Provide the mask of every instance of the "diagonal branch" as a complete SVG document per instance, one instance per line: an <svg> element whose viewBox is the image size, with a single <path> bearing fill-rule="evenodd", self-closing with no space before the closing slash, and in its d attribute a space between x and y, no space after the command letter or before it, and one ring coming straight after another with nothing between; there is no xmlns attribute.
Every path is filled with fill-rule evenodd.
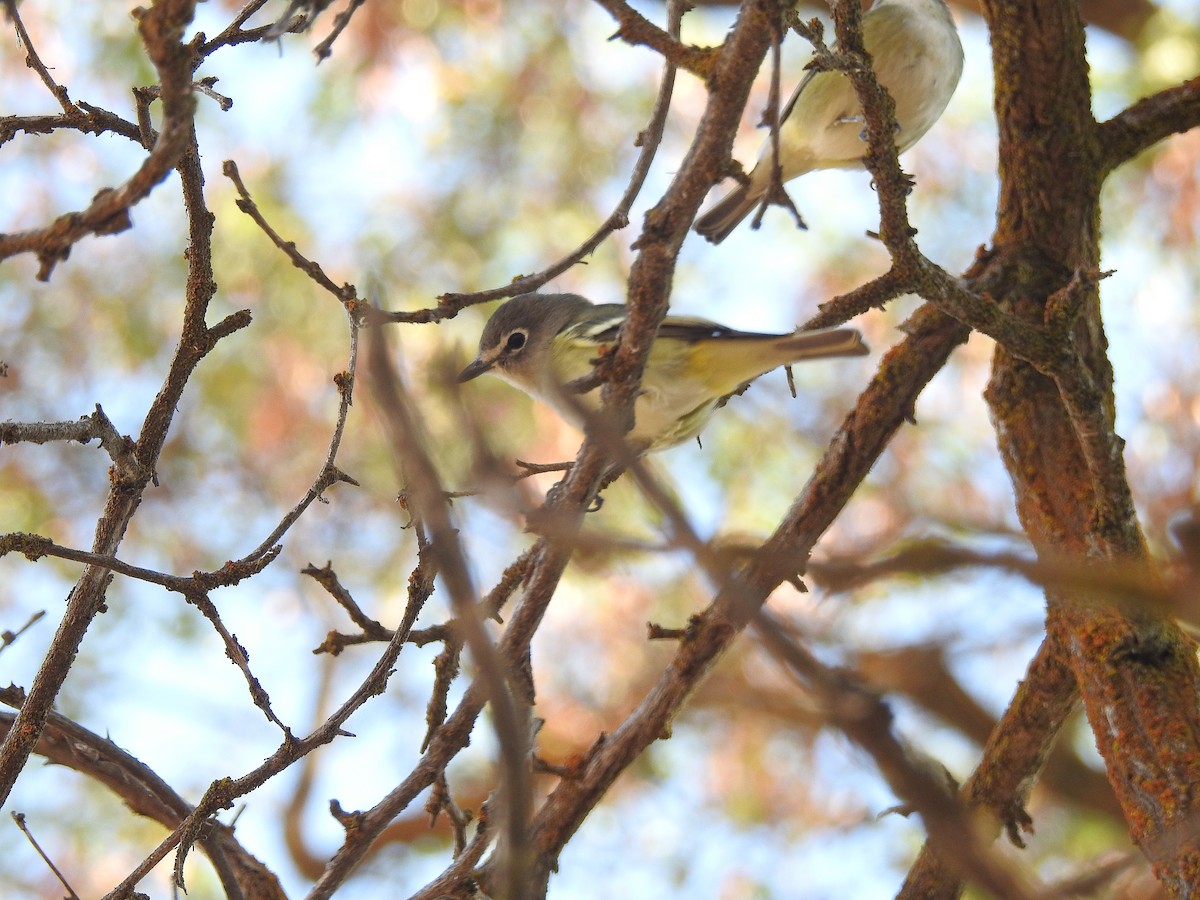
<svg viewBox="0 0 1200 900"><path fill-rule="evenodd" d="M635 711L581 762L570 778L560 781L534 820L533 841L539 857L548 868L587 814L624 770L648 745L661 738L701 679L752 619L772 589L802 568L813 545L837 515L898 430L910 417L918 395L970 331L926 304L906 324L907 337L883 358L878 372L836 434L808 484L764 547L695 621L672 662ZM549 872L539 869L541 879Z"/></svg>
<svg viewBox="0 0 1200 900"><path fill-rule="evenodd" d="M399 456L403 480L411 498L410 505L419 528L428 531L428 546L480 675L476 682L484 691L493 715L502 764L501 793L502 841L506 862L502 879L504 896L517 900L528 896L528 841L526 829L532 802L530 772L530 695L526 696L515 668L501 656L484 627L483 618L475 603L475 590L467 558L450 515L449 504L440 485L440 479L422 436L426 433L408 392L392 365L380 328L374 328L368 371L374 396L390 441Z"/></svg>
<svg viewBox="0 0 1200 900"><path fill-rule="evenodd" d="M1078 699L1076 683L1062 649L1051 640L1045 640L1031 662L1015 696L1005 711L983 751L981 761L961 792L963 803L969 808L986 808L994 814L987 826L997 835L1002 826L1015 844L1021 845L1020 832L1032 827L1025 805L1054 741ZM952 861L942 858L927 841L897 896L899 900L958 900L963 890Z"/></svg>
<svg viewBox="0 0 1200 900"><path fill-rule="evenodd" d="M72 117L78 114L79 110L71 101L66 87L57 84L34 47L29 34L19 13L17 0L2 0L8 17L13 23L20 42L25 47L27 67L33 69L62 108L65 116Z"/></svg>
<svg viewBox="0 0 1200 900"><path fill-rule="evenodd" d="M638 135L636 143L641 149L624 193L612 213L596 231L576 249L540 272L514 279L510 283L497 288L468 294L450 293L440 295L435 309L408 313L398 312L383 313L386 321L405 322L428 322L451 317L466 306L534 291L588 257L614 232L627 227L631 209L643 187L661 143L674 90L676 63L668 57L665 63L659 89L649 123ZM678 39L681 13L669 15L668 32L673 38Z"/></svg>
<svg viewBox="0 0 1200 900"><path fill-rule="evenodd" d="M920 813L931 843L947 856L952 856L954 866L995 896L1013 900L1031 897L1029 887L996 854L988 852L965 808L957 799L948 775L932 760L926 760L913 753L894 732L891 712L883 700L845 673L830 669L792 637L782 622L764 609L755 618L756 630L769 652L816 698L826 716L874 760L882 776L904 805Z"/></svg>
<svg viewBox="0 0 1200 900"><path fill-rule="evenodd" d="M168 828L175 827L192 812L192 807L150 768L109 740L56 713L51 713L36 748L37 753L53 763L75 770L112 791L136 814L153 820ZM227 896L281 900L285 895L274 874L240 845L231 827L210 820L198 842L215 869ZM0 702L19 708L23 699L15 688L0 689ZM0 736L11 730L15 718L12 714L0 713Z"/></svg>
<svg viewBox="0 0 1200 900"><path fill-rule="evenodd" d="M316 283L330 293L340 302L344 304L353 302L356 298L355 289L350 285L337 286L325 273L319 264L305 257L298 251L295 242L286 240L270 225L252 198L241 177L236 163L232 160L225 160L222 171L233 183L239 195L237 203L238 208L252 219L268 237L292 262L295 267L300 269Z"/></svg>

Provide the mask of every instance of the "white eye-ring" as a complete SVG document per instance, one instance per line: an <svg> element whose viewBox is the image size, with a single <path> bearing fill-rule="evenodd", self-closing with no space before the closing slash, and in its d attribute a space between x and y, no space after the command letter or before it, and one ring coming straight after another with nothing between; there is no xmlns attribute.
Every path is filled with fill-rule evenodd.
<svg viewBox="0 0 1200 900"><path fill-rule="evenodd" d="M527 338L527 333L522 330L517 330L510 333L505 342L504 346L505 352L515 352L520 350L526 344Z"/></svg>

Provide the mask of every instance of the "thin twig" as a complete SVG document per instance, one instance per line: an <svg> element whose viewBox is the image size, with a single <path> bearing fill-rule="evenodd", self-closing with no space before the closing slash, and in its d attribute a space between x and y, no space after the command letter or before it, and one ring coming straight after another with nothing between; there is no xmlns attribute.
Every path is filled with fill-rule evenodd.
<svg viewBox="0 0 1200 900"><path fill-rule="evenodd" d="M67 258L73 245L86 236L115 234L131 228L130 209L142 200L167 177L186 151L193 134L191 126L195 105L186 50L178 43L179 30L175 27L180 21L190 22L195 2L180 1L172 4L161 2L154 4L149 11L139 9L139 29L163 89L163 128L154 147L136 171L120 187L100 189L86 209L61 215L47 226L26 231L0 235L0 260L22 253L34 253L40 262L37 280L48 281L57 263Z"/></svg>
<svg viewBox="0 0 1200 900"><path fill-rule="evenodd" d="M802 229L807 227L801 215L783 186L782 156L780 147L781 107L781 48L783 37L782 22L777 17L773 26L773 36L771 54L771 75L767 105L763 115L763 124L768 125L771 150L770 181L749 227L758 230L768 206L780 205L792 214L798 227ZM784 14L781 9L780 16Z"/></svg>
<svg viewBox="0 0 1200 900"><path fill-rule="evenodd" d="M633 46L645 46L660 54L672 68L681 68L703 79L708 78L712 73L720 48L698 47L681 43L678 32L671 29L664 30L655 25L622 0L596 0L597 4L607 11L618 23L618 30L614 36Z"/></svg>
<svg viewBox="0 0 1200 900"><path fill-rule="evenodd" d="M437 311L453 310L449 315L453 315L466 306L534 291L588 257L610 234L629 225L629 214L643 187L661 143L672 100L677 65L669 56L665 62L658 92L649 122L644 130L639 133L636 143L641 149L624 192L613 212L597 230L577 248L539 273L518 278L507 284L493 289L465 294L447 293L438 298ZM385 313L389 321L418 321L410 317L421 313ZM677 26L672 31L677 37ZM434 321L428 318L419 321Z"/></svg>
<svg viewBox="0 0 1200 900"><path fill-rule="evenodd" d="M63 886L68 893L68 900L82 900L73 889L65 877L42 848L27 827L25 814L13 811L10 815L18 828L23 834L46 865Z"/></svg>
<svg viewBox="0 0 1200 900"><path fill-rule="evenodd" d="M67 117L77 117L80 111L71 101L66 87L58 85L36 51L19 13L17 0L3 0L8 17L13 23L20 41L26 52L26 65L37 73L42 82L59 103Z"/></svg>
<svg viewBox="0 0 1200 900"><path fill-rule="evenodd" d="M41 444L55 441L76 442L84 444L96 439L114 463L118 477L124 481L137 479L140 473L134 443L128 436L121 435L98 403L94 413L74 421L22 423L7 421L0 424L0 445L23 442Z"/></svg>
<svg viewBox="0 0 1200 900"><path fill-rule="evenodd" d="M100 736L58 713L51 713L36 749L37 753L54 763L74 770L108 789L136 814L157 822L167 828L175 828L193 808L150 768L106 738ZM260 898L264 900L283 900L284 894L275 875L240 845L231 828L209 819L198 843L216 871L225 895L231 898ZM0 702L19 709L24 699L16 688L0 688ZM11 714L0 714L0 735L8 731L15 719Z"/></svg>
<svg viewBox="0 0 1200 900"><path fill-rule="evenodd" d="M202 41L203 34L198 34L192 45L195 51L197 67L217 49L261 40L268 35L273 26L269 24L253 29L243 29L243 25L259 10L266 4L269 0L250 0L221 32L210 40Z"/></svg>
<svg viewBox="0 0 1200 900"><path fill-rule="evenodd" d="M328 561L325 566L319 569L311 564L301 570L301 574L311 577L321 585L348 614L352 622L361 628L364 636L372 640L390 640L392 633L379 622L366 615L350 593L341 583L331 565Z"/></svg>
<svg viewBox="0 0 1200 900"><path fill-rule="evenodd" d="M409 900L443 900L467 880L482 858L494 835L494 828L487 803L481 810L472 839L461 852L457 854L452 864L436 879L414 894Z"/></svg>
<svg viewBox="0 0 1200 900"><path fill-rule="evenodd" d="M356 292L352 285L346 284L339 287L325 273L319 264L305 257L298 251L295 242L285 240L267 221L253 200L241 177L236 164L233 160L226 160L221 168L223 172L233 183L239 194L238 208L248 215L280 250L292 261L293 265L301 270L320 286L330 293L341 303L348 304L356 300Z"/></svg>
<svg viewBox="0 0 1200 900"><path fill-rule="evenodd" d="M244 648L222 621L216 607L206 595L195 595L188 598L190 603L196 607L212 625L225 647L226 655L240 671L246 681L252 701L264 714L268 720L280 728L284 735L285 742L293 739L292 730L278 718L271 706L270 697L249 668L249 657Z"/></svg>
<svg viewBox="0 0 1200 900"><path fill-rule="evenodd" d="M205 592L215 588L233 586L265 569L278 555L280 548L277 544L260 555L243 562L227 561L220 569L209 572L195 572L188 576L178 576L129 564L115 557L63 546L42 535L18 532L0 535L0 557L12 553L19 553L32 562L47 556L78 562L98 571L113 572L144 582L157 585L187 596Z"/></svg>
<svg viewBox="0 0 1200 900"><path fill-rule="evenodd" d="M14 632L6 629L0 633L0 653L12 644L45 616L45 610L39 610L31 615L29 619L20 627Z"/></svg>
<svg viewBox="0 0 1200 900"><path fill-rule="evenodd" d="M318 63L329 57L332 53L333 44L349 24L356 10L364 4L366 0L350 0L347 8L335 17L334 25L329 35L314 48L314 54L318 59Z"/></svg>
<svg viewBox="0 0 1200 900"><path fill-rule="evenodd" d="M351 310L348 315L349 329L349 350L346 370L336 375L333 379L339 394L339 405L335 425L320 472L301 500L286 514L260 545L242 558L238 563L246 564L271 551L311 504L320 499L328 488L337 483L345 483L356 486L358 482L337 467L335 461L341 445L352 400L358 361L359 336L361 326L355 313Z"/></svg>

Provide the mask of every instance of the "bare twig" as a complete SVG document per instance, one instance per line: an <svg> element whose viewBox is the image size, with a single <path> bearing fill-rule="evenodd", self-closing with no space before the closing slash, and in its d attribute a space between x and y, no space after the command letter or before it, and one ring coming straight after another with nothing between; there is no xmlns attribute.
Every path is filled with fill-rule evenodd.
<svg viewBox="0 0 1200 900"><path fill-rule="evenodd" d="M0 535L0 557L10 553L20 553L32 562L47 556L78 562L100 571L113 572L148 583L158 585L186 596L211 590L215 588L232 586L260 572L276 558L280 548L276 546L252 560L243 563L227 562L220 569L210 572L195 572L189 576L178 576L136 566L114 557L63 546L44 536L28 533L15 532Z"/></svg>
<svg viewBox="0 0 1200 900"><path fill-rule="evenodd" d="M319 63L331 55L333 44L349 24L356 10L364 4L366 0L350 0L346 8L335 17L334 25L329 35L316 46L313 51L317 58Z"/></svg>
<svg viewBox="0 0 1200 900"><path fill-rule="evenodd" d="M1102 155L1100 162L1102 173L1106 174L1166 137L1195 128L1200 122L1200 77L1194 77L1185 82L1142 99L1097 127L1097 145Z"/></svg>
<svg viewBox="0 0 1200 900"><path fill-rule="evenodd" d="M807 227L799 211L784 188L780 146L781 106L781 48L783 36L783 24L778 17L774 23L771 56L771 75L767 106L764 111L762 124L768 125L771 150L770 180L767 188L749 226L753 229L759 228L767 208L772 205L781 205L792 214L798 227L802 229Z"/></svg>
<svg viewBox="0 0 1200 900"><path fill-rule="evenodd" d="M229 24L220 33L210 40L204 41L204 34L198 34L192 45L196 55L196 63L197 67L218 48L235 46L239 44L259 41L268 36L274 25L269 24L253 29L243 29L243 25L269 1L267 0L249 0Z"/></svg>
<svg viewBox="0 0 1200 900"><path fill-rule="evenodd" d="M286 742L293 739L291 729L281 721L272 709L269 696L259 681L250 670L248 654L234 635L229 631L220 617L216 607L206 595L194 595L188 599L211 624L225 646L226 655L242 674L247 684L252 701L264 714L268 720L280 728Z"/></svg>
<svg viewBox="0 0 1200 900"><path fill-rule="evenodd" d="M227 159L223 164L222 171L234 184L239 194L238 207L252 219L269 238L292 262L295 267L300 269L316 283L330 293L341 303L350 304L357 299L354 287L348 284L337 286L324 272L319 264L303 256L298 250L294 242L285 240L266 220L251 197L241 177L235 162Z"/></svg>
<svg viewBox="0 0 1200 900"><path fill-rule="evenodd" d="M19 423L8 421L0 423L0 445L24 442L39 444L55 441L72 441L86 444L96 438L112 460L119 478L123 480L135 480L140 473L132 439L119 433L98 403L94 413L74 421L55 422Z"/></svg>
<svg viewBox="0 0 1200 900"><path fill-rule="evenodd" d="M7 629L0 632L0 653L12 644L45 616L45 610L39 610L31 615L29 619L20 627L14 632Z"/></svg>
<svg viewBox="0 0 1200 900"><path fill-rule="evenodd" d="M23 813L12 812L11 816L18 828L25 836L36 852L66 890L68 894L68 900L82 900L73 889L65 877L42 848L29 830Z"/></svg>
<svg viewBox="0 0 1200 900"><path fill-rule="evenodd" d="M353 391L357 370L360 324L356 314L351 310L348 315L349 327L349 350L346 370L337 374L333 379L339 394L339 406L335 424L320 472L301 500L285 515L268 536L253 550L240 560L238 564L248 564L278 545L279 541L312 503L320 499L328 488L337 483L345 483L357 486L358 482L338 468L335 463L345 431L345 427L353 397Z"/></svg>
<svg viewBox="0 0 1200 900"><path fill-rule="evenodd" d="M454 315L465 306L534 291L586 258L611 234L629 224L628 216L645 182L661 142L673 94L677 63L668 57L665 62L658 92L649 122L644 130L639 133L636 143L641 149L624 193L612 213L598 229L576 249L540 272L515 279L508 284L494 289L466 294L447 293L439 297L436 311L453 310L446 317ZM386 313L390 321L419 321L410 317L421 313ZM677 40L680 21L676 17L668 25L670 35Z"/></svg>
<svg viewBox="0 0 1200 900"><path fill-rule="evenodd" d="M361 628L365 636L373 640L390 640L392 633L379 622L366 615L350 593L341 583L331 565L329 561L320 569L310 564L300 572L312 578L322 586L348 614L352 622Z"/></svg>
<svg viewBox="0 0 1200 900"><path fill-rule="evenodd" d="M443 812L451 822L454 836L454 856L457 858L467 846L467 838L466 831L473 818L472 813L459 807L453 797L444 771L435 780L426 808L430 815L430 826L434 824Z"/></svg>
<svg viewBox="0 0 1200 900"><path fill-rule="evenodd" d="M632 45L645 46L661 54L671 67L681 68L703 79L711 75L720 48L698 47L682 44L677 31L669 29L665 31L652 23L622 0L595 0L618 22L619 28L614 36Z"/></svg>
<svg viewBox="0 0 1200 900"><path fill-rule="evenodd" d="M136 814L154 820L168 828L175 828L193 808L151 769L109 740L56 713L51 713L36 749L38 754L55 763L77 771L113 792ZM198 842L216 871L226 895L231 898L262 898L266 900L282 900L284 894L275 876L239 844L232 829L213 820L209 820ZM19 708L23 700L18 690L11 688L0 689L0 702ZM11 714L0 714L0 735L8 731L15 719Z"/></svg>
<svg viewBox="0 0 1200 900"><path fill-rule="evenodd" d="M411 900L441 900L450 895L451 891L462 886L480 861L494 835L494 827L486 803L479 814L474 835L464 849L456 855L454 862L437 878L412 896Z"/></svg>
<svg viewBox="0 0 1200 900"><path fill-rule="evenodd" d="M71 101L66 87L58 85L41 59L35 48L19 13L17 0L3 0L8 17L13 23L20 41L26 52L26 65L37 73L42 82L59 103L67 117L77 116L79 110Z"/></svg>

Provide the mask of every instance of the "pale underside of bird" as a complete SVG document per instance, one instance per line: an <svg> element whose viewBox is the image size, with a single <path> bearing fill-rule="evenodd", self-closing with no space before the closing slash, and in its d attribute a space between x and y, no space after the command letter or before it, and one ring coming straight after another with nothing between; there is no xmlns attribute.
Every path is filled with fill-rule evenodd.
<svg viewBox="0 0 1200 900"><path fill-rule="evenodd" d="M772 369L810 359L864 355L869 351L856 328L834 328L778 334L744 333L701 318L667 316L660 325L646 365L634 411L635 423L626 440L639 453L669 448L698 435L723 398ZM484 328L477 357L458 378L463 382L489 372L553 407L563 418L582 429L586 413L593 413L600 407L600 392L572 393L565 386L591 372L596 361L612 349L628 310L621 304L595 305L579 295L528 294L513 299L498 308Z"/></svg>
<svg viewBox="0 0 1200 900"><path fill-rule="evenodd" d="M895 101L897 151L906 151L930 129L946 108L961 78L964 56L955 26L944 0L878 0L863 18L863 38L877 77ZM866 150L865 121L850 79L840 72L812 70L801 81L780 116L779 141L781 183L815 170L860 167ZM696 220L695 230L713 243L721 243L769 192L773 159L772 142L766 140L747 184L739 184Z"/></svg>

